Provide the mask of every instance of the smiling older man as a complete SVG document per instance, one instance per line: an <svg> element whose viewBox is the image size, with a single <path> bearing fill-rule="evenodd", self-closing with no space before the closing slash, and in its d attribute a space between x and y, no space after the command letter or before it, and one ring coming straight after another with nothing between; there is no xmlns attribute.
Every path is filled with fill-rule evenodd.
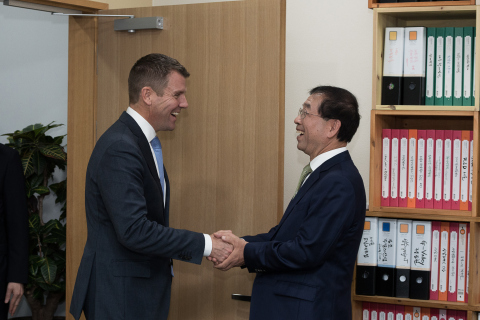
<svg viewBox="0 0 480 320"><path fill-rule="evenodd" d="M250 320L287 320L298 319L347 320L352 318L350 289L353 276L353 270L362 234L366 208L366 197L362 179L346 148L358 128L360 117L356 98L345 89L327 86L313 88L294 121L298 133L297 148L310 156L310 163L304 168L296 191L279 224L267 233L239 238L227 231L218 232L214 235L234 245L234 252L222 263L216 263L216 267L222 270L244 265L251 272L257 272L252 292L250 315Z"/></svg>

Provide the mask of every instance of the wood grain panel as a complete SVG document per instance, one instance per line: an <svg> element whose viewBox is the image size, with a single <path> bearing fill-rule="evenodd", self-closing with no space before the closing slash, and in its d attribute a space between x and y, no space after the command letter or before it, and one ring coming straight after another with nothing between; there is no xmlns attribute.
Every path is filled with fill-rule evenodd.
<svg viewBox="0 0 480 320"><path fill-rule="evenodd" d="M68 319L74 319L68 313L70 302L77 273L86 240L87 230L85 215L85 180L87 164L95 143L96 91L95 57L96 45L96 18L71 18L69 20L69 56L68 115L68 150L67 183L67 256L66 311Z"/></svg>
<svg viewBox="0 0 480 320"><path fill-rule="evenodd" d="M138 31L133 34L113 31L113 19L99 20L98 78L98 138L128 106L127 79L130 68L138 58L152 52L160 52L176 58L189 70L191 76L187 81L187 96L190 106L180 114L175 131L159 133L164 151L164 160L171 182L171 226L208 233L221 229L230 229L240 235L264 232L276 224L283 211L284 78L285 0L249 0L245 1L131 9L108 10L101 13L133 14L137 17L164 16L164 30ZM206 260L201 266L174 261L175 276L173 286L170 319L248 319L249 303L231 300L231 293L251 294L253 276L242 270L235 270L223 273L214 269Z"/></svg>

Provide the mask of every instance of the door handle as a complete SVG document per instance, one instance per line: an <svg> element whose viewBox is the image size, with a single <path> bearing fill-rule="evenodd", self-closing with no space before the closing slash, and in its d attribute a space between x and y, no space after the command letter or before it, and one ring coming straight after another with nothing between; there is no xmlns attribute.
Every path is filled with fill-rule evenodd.
<svg viewBox="0 0 480 320"><path fill-rule="evenodd" d="M235 300L246 301L250 302L251 300L251 296L249 295L236 294L232 294L232 299Z"/></svg>

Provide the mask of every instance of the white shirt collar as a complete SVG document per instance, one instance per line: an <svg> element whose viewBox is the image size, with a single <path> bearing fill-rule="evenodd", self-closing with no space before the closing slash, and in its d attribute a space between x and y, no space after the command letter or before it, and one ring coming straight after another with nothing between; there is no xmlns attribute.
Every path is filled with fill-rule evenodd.
<svg viewBox="0 0 480 320"><path fill-rule="evenodd" d="M346 151L348 149L345 147L342 147L335 149L321 154L314 158L310 163L310 165L312 169L313 172L325 162L330 159L339 154Z"/></svg>
<svg viewBox="0 0 480 320"><path fill-rule="evenodd" d="M147 120L146 120L137 112L132 108L128 107L126 111L136 122L139 126L147 139L148 142L152 142L150 141L155 138L156 134L155 130L154 129Z"/></svg>

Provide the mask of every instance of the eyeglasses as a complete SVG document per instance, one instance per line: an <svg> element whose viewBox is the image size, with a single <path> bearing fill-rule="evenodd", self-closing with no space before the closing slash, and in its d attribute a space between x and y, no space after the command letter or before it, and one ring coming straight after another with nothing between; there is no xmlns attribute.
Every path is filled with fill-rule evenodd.
<svg viewBox="0 0 480 320"><path fill-rule="evenodd" d="M302 120L307 116L305 115L310 115L320 117L322 116L318 115L317 115L309 113L303 108L300 108L298 114Z"/></svg>

